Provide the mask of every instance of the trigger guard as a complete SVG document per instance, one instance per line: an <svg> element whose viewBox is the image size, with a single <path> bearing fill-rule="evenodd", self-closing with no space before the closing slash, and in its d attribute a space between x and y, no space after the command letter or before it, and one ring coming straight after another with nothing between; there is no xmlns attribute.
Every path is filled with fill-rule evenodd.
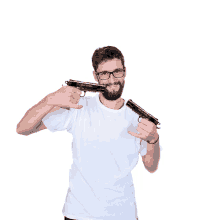
<svg viewBox="0 0 220 220"><path fill-rule="evenodd" d="M84 96L80 96L80 97L84 97L86 95L86 91L82 91L84 92Z"/></svg>

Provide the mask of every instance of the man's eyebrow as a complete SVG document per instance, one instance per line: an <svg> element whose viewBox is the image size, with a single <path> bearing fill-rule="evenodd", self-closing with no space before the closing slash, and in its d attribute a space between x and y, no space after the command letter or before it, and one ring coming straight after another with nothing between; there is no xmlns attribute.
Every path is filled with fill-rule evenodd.
<svg viewBox="0 0 220 220"><path fill-rule="evenodd" d="M104 70L100 72L112 72L116 70L122 69L124 68L117 68L112 71Z"/></svg>

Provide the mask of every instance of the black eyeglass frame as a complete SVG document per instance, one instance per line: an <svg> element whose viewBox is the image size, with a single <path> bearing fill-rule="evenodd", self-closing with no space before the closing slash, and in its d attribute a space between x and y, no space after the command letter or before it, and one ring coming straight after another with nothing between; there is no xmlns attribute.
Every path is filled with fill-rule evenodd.
<svg viewBox="0 0 220 220"><path fill-rule="evenodd" d="M124 68L120 70L124 71L123 72L123 76L121 77L115 77L114 74L115 71L120 69L121 68L117 69L111 72L107 71L100 72L96 72L96 74L99 78L101 80L108 80L109 79L111 74L116 78L120 78L124 77L125 69ZM99 76L99 74L104 73L102 72L107 72L109 74L109 78L105 79L101 79Z"/></svg>

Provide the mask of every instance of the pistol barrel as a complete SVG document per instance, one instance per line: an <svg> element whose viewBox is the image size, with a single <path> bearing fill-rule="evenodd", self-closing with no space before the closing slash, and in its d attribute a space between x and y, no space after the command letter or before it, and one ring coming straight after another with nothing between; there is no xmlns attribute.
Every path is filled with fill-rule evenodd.
<svg viewBox="0 0 220 220"><path fill-rule="evenodd" d="M82 91L99 92L104 92L106 88L106 86L95 84L97 83L84 82L75 80L71 80L71 78L69 81L65 81L65 83L69 86L73 86L80 89Z"/></svg>

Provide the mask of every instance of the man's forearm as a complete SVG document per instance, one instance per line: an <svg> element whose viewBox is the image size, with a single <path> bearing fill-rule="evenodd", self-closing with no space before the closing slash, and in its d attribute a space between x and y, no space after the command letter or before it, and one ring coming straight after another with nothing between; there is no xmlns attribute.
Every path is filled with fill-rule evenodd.
<svg viewBox="0 0 220 220"><path fill-rule="evenodd" d="M156 171L157 170L160 157L160 152L159 139L155 144L151 144L147 143L147 154L143 156L142 155L142 160L146 169L150 172L152 173Z"/></svg>
<svg viewBox="0 0 220 220"><path fill-rule="evenodd" d="M17 129L17 133L21 134L30 130L41 121L43 117L51 111L54 107L55 106L48 105L47 102L47 97L41 100L41 101L26 112L26 113L19 123L18 122Z"/></svg>

